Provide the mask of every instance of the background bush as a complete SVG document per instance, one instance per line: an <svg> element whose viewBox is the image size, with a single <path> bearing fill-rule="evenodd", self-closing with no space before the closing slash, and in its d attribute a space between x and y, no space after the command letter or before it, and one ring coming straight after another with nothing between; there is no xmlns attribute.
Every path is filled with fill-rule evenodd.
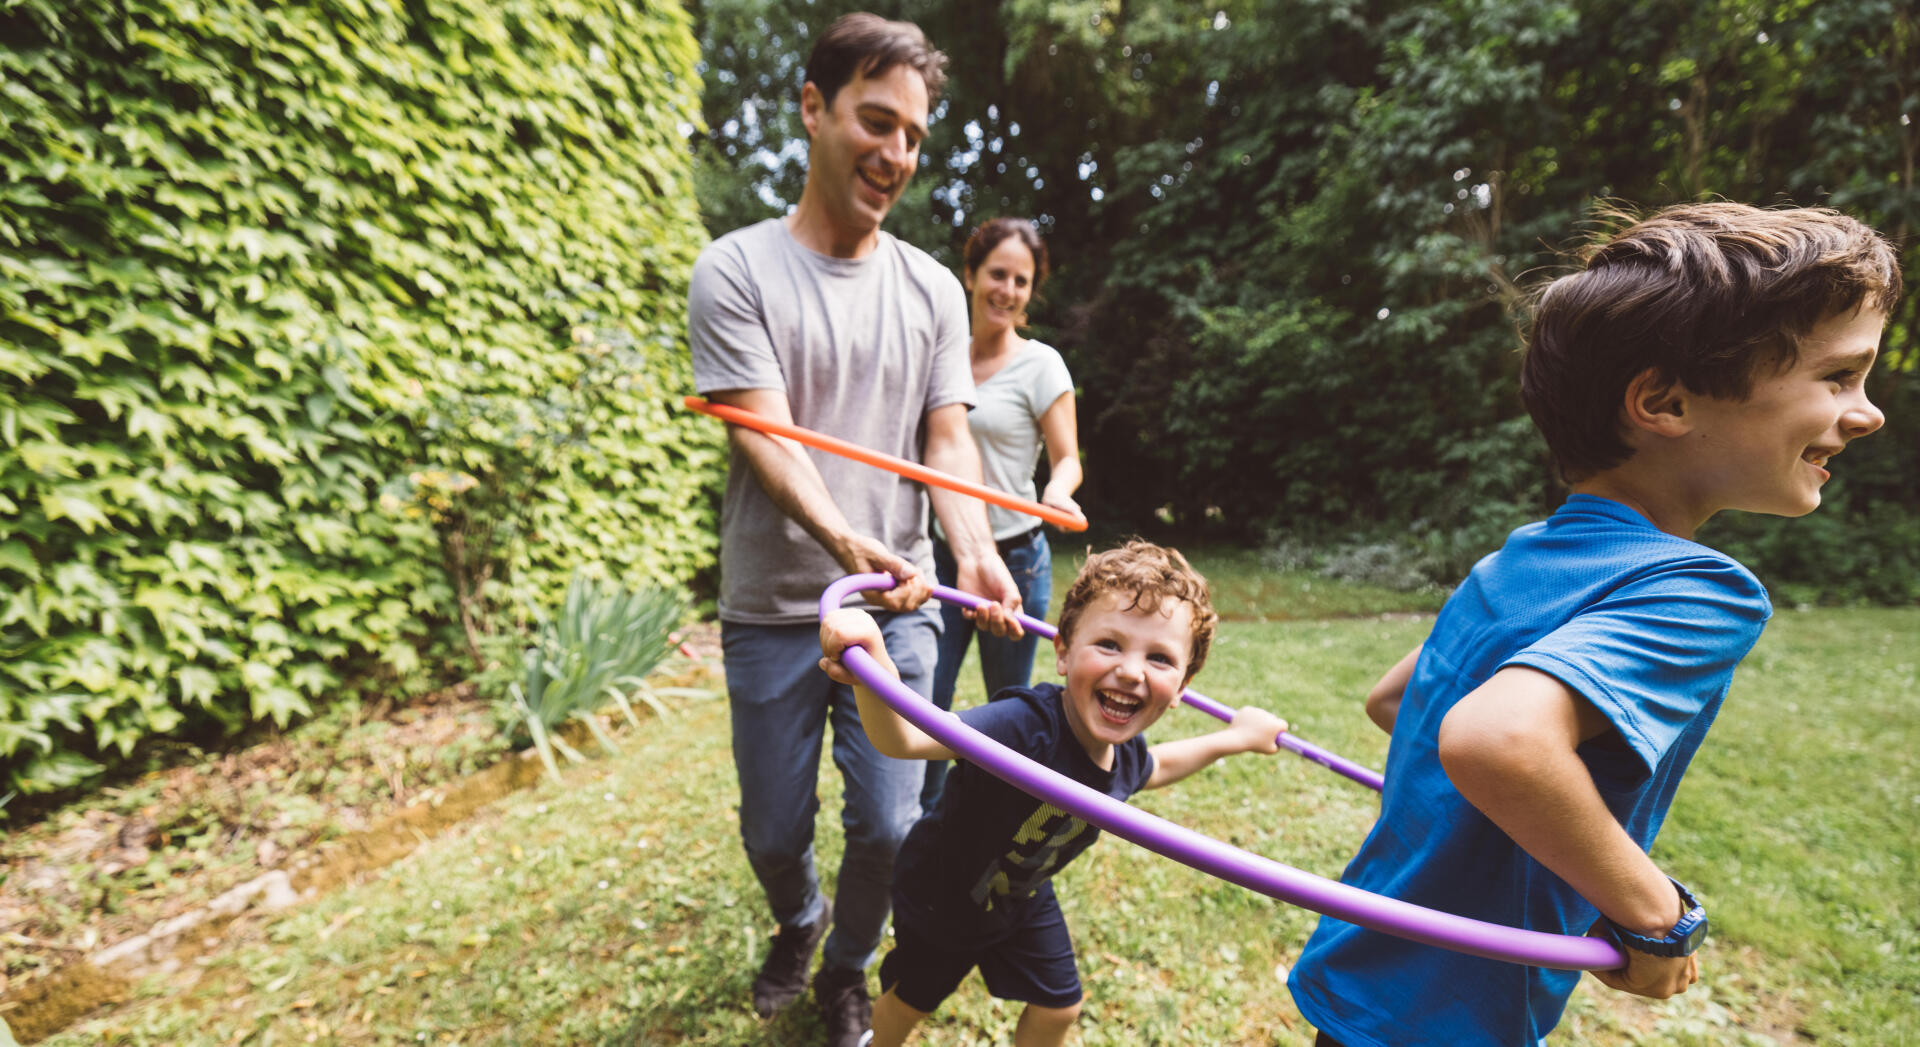
<svg viewBox="0 0 1920 1047"><path fill-rule="evenodd" d="M670 410L689 383L680 321L686 276L702 242L683 142L699 116L695 40L675 4L580 0L565 5L477 0L280 4L262 0L18 0L0 16L0 436L0 793L61 788L153 734L303 715L312 699L364 673L407 674L460 641L498 630L518 600L557 594L574 565L597 560L632 580L681 582L711 559L715 538L707 489L720 469L717 427Z"/></svg>
<svg viewBox="0 0 1920 1047"><path fill-rule="evenodd" d="M1386 541L1407 545L1451 582L1517 524L1551 510L1564 493L1517 397L1517 300L1528 286L1557 272L1603 198L1647 208L1700 198L1840 207L1898 242L1909 289L1920 277L1920 7L1894 0L1832 4L1762 0L1222 0L1202 5L1176 0L889 0L875 9L918 21L954 61L915 180L888 227L953 263L969 229L998 214L1032 215L1046 233L1056 271L1033 308L1037 335L1062 349L1079 384L1086 509L1099 528L1248 543L1278 533L1324 546ZM1727 542L1771 586L1822 600L1895 599L1920 588L1913 531L1898 524L1920 513L1920 293L1909 293L1891 322L1869 390L1890 417L1886 431L1847 450L1818 521L1717 521L1701 538ZM865 0L697 0L707 75L700 189L711 229L728 229L797 199L803 172L795 98L810 29Z"/></svg>

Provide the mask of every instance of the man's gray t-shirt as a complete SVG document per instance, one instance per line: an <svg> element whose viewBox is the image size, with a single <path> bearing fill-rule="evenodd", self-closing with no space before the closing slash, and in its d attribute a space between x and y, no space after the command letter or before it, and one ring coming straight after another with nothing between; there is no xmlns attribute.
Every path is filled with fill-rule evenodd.
<svg viewBox="0 0 1920 1047"><path fill-rule="evenodd" d="M914 462L922 459L925 413L940 406L973 403L966 301L958 279L923 252L881 231L876 249L860 259L831 258L795 242L783 219L770 219L728 234L708 245L695 264L689 295L689 331L697 389L703 394L726 390L772 389L786 394L795 424ZM720 617L745 624L792 624L817 619L820 591L845 571L806 531L773 504L747 461L732 451L722 515ZM927 498L918 485L888 471L807 447L831 497L855 532L873 537L932 577Z"/></svg>

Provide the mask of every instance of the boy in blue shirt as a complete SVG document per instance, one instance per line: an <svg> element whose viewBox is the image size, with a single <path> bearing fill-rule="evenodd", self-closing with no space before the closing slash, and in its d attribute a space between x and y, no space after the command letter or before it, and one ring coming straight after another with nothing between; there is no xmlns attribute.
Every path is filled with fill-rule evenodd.
<svg viewBox="0 0 1920 1047"><path fill-rule="evenodd" d="M1694 983L1706 911L1647 856L1681 778L1719 709L1736 666L1755 643L1772 610L1762 585L1733 559L1690 540L1698 527L1725 508L1798 517L1817 507L1831 457L1885 421L1863 389L1901 279L1895 254L1874 231L1833 211L1703 203L1667 208L1588 249L1583 268L1546 285L1536 301L1521 378L1523 399L1574 493L1549 519L1523 527L1475 567L1439 614L1429 638L1379 680L1365 702L1368 715L1391 735L1381 816L1342 879L1369 891L1489 922L1560 934L1603 934L1622 944L1629 965L1594 976L1617 990L1664 999ZM1534 1045L1556 1024L1579 975L1465 956L1323 917L1290 976L1290 990L1324 1045Z"/></svg>
<svg viewBox="0 0 1920 1047"><path fill-rule="evenodd" d="M933 809L912 827L896 859L893 893L896 945L880 966L883 995L874 1005L872 1047L897 1046L977 966L993 996L1026 1002L1012 1041L1019 1047L1062 1044L1078 1017L1082 995L1071 942L1050 878L1096 840L1099 830L968 763L959 763ZM1274 753L1286 722L1258 707L1241 708L1222 731L1149 747L1140 734L1174 703L1204 662L1217 621L1204 579L1175 551L1138 540L1090 557L1063 600L1055 651L1065 686L1006 687L988 703L956 714L967 725L1036 762L1118 799L1175 782L1225 756L1243 752ZM954 759L954 754L896 713L839 662L847 646L862 646L893 673L877 624L863 611L850 608L831 613L821 625L822 667L834 680L854 686L864 728L879 752L900 759Z"/></svg>

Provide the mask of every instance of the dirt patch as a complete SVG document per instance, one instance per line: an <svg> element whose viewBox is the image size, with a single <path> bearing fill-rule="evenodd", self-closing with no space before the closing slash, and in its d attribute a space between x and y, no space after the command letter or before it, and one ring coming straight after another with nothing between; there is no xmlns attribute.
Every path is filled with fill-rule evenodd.
<svg viewBox="0 0 1920 1047"><path fill-rule="evenodd" d="M22 1043L31 1043L126 997L132 980L155 970L174 970L219 947L234 920L274 912L393 862L485 806L538 780L545 768L530 752L512 753L501 744L491 707L463 686L342 723L312 725L257 745L151 774L130 788L107 790L9 834L0 851L0 939L9 945L0 974L0 1013ZM663 686L716 686L719 645L717 626L687 629L686 660L668 664L653 681ZM574 747L591 752L592 741L584 729L565 732Z"/></svg>

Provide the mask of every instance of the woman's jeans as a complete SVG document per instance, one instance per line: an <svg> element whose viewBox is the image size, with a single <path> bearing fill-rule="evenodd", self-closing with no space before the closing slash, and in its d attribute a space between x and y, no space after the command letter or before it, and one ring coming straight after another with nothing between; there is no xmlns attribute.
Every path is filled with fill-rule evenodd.
<svg viewBox="0 0 1920 1047"><path fill-rule="evenodd" d="M1051 581L1051 553L1043 528L998 543L1001 556L1013 578L1026 615L1045 621L1049 609ZM1039 637L1031 631L1015 642L982 631L979 635L980 659L986 694L989 698L1003 688L1028 685ZM958 606L942 603L943 624L932 693L932 703L944 710L952 707L959 671L976 631L972 621L963 616ZM922 811L931 811L940 794L948 769L946 761L929 761L921 799ZM941 585L957 586L957 565L946 543L937 539L933 542L937 578Z"/></svg>

